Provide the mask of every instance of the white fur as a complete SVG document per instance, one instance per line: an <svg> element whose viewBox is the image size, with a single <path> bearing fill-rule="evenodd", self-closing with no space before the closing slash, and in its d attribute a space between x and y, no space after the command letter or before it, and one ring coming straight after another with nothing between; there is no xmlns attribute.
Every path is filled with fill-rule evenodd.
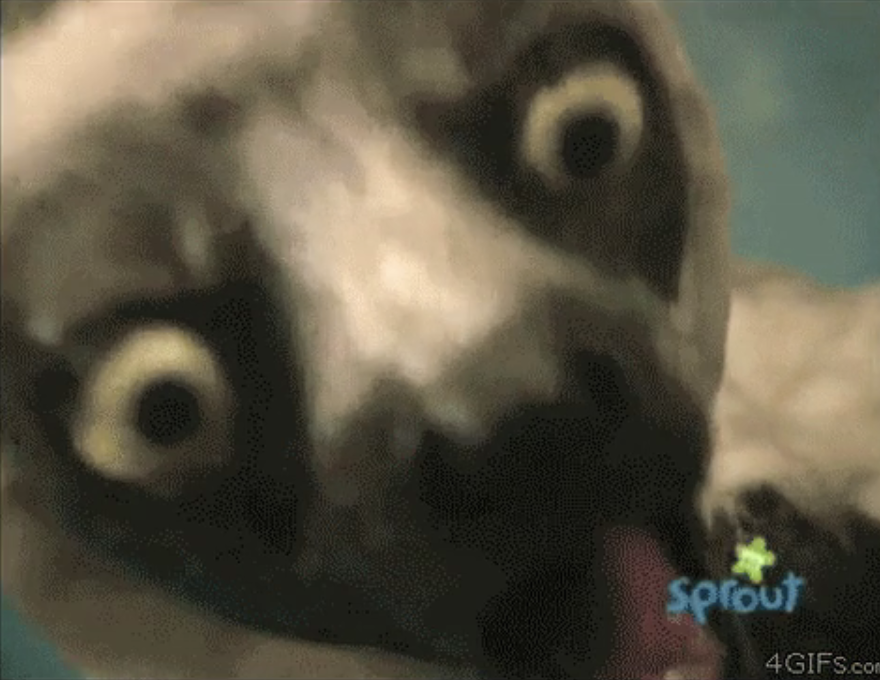
<svg viewBox="0 0 880 680"><path fill-rule="evenodd" d="M587 296L602 308L656 320L666 309L636 281L607 279L572 258L566 259L523 234L520 228L456 179L456 173L415 144L400 131L365 114L355 99L320 91L305 99L317 122L291 126L285 115L271 109L255 114L239 143L253 202L260 205L268 226L263 236L293 277L289 282L293 297L307 299L312 307L303 339L316 361L307 369L321 376L321 384L313 386L313 417L320 434L329 435L381 377L395 377L423 395L446 389L437 382L454 369L463 354L506 326L522 313L526 292L538 285L559 286ZM515 336L506 375L511 393L551 394L559 380L554 367L541 360L547 338L539 334ZM445 421L443 411L469 410L468 395L445 396L437 415ZM336 140L329 148L314 141L329 138ZM344 123L335 119L334 112L345 111Z"/></svg>
<svg viewBox="0 0 880 680"><path fill-rule="evenodd" d="M732 510L738 493L760 484L770 484L808 514L850 509L880 521L880 284L854 290L827 290L799 275L772 267L742 265L735 281L725 372L716 410L718 438L702 503L707 520L715 509Z"/></svg>

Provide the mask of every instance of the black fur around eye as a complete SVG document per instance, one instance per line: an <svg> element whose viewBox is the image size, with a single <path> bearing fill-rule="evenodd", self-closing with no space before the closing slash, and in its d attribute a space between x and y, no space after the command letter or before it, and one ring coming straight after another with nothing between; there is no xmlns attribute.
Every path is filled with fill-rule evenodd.
<svg viewBox="0 0 880 680"><path fill-rule="evenodd" d="M70 404L75 400L79 387L79 381L73 370L64 363L58 362L46 367L35 376L32 388L32 397L36 406L42 413L55 412Z"/></svg>
<svg viewBox="0 0 880 680"><path fill-rule="evenodd" d="M562 164L566 173L576 179L588 179L596 176L614 161L617 155L620 139L620 129L618 124L606 116L594 114L578 116L565 125L561 133L560 147Z"/></svg>

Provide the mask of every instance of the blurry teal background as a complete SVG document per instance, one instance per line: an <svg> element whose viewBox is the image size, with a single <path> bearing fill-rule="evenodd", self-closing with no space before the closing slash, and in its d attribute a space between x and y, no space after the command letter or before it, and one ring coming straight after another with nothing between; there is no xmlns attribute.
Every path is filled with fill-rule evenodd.
<svg viewBox="0 0 880 680"><path fill-rule="evenodd" d="M692 59L716 103L734 185L733 243L737 253L778 261L810 273L829 284L854 285L880 277L880 0L843 1L839 0L681 0L670 5L680 20ZM20 619L4 606L2 611L0 673L3 678L70 678L44 644L28 633Z"/></svg>
<svg viewBox="0 0 880 680"><path fill-rule="evenodd" d="M847 285L863 283L880 276L880 2L873 0L753 0L694 0L669 3L680 22L694 65L714 98L735 192L732 242L737 253L752 257L774 260L808 272L828 284Z"/></svg>

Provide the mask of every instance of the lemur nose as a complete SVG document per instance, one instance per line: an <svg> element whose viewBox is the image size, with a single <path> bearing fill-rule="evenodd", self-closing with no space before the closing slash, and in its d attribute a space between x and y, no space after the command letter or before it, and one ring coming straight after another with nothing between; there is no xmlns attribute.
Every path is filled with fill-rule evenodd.
<svg viewBox="0 0 880 680"><path fill-rule="evenodd" d="M542 495L552 497L568 479L578 479L611 500L637 497L633 504L649 507L652 500L631 489L653 475L666 475L677 494L682 480L700 463L706 444L698 405L658 358L647 321L632 313L618 314L574 298L545 300L543 305L533 307L464 360L457 372L449 374L437 394L427 395L425 401L434 407L425 411L425 430L416 457L421 497L445 522L469 521L513 504L525 509L543 504ZM515 356L534 367L534 372L515 372Z"/></svg>
<svg viewBox="0 0 880 680"><path fill-rule="evenodd" d="M516 315L475 346L463 351L456 364L449 366L440 379L420 390L418 396L427 419L449 436L465 443L475 443L488 437L498 421L520 408L568 401L588 404L587 408L606 411L609 419L622 409L621 401L631 369L638 373L638 363L652 354L648 324L622 302L620 310L611 309L587 296L565 295L553 290L543 290L531 296Z"/></svg>
<svg viewBox="0 0 880 680"><path fill-rule="evenodd" d="M582 469L598 461L632 412L633 403L623 373L611 357L580 351L565 359L565 376L556 394L537 401L526 394L522 399L508 404L482 432L479 438L462 437L453 429L428 426L422 436L416 456L424 500L451 519L484 514L511 495L528 494L539 486L544 475L556 476L561 470L554 469L567 458Z"/></svg>
<svg viewBox="0 0 880 680"><path fill-rule="evenodd" d="M569 464L578 468L577 474L593 479L596 472L588 470L608 458L611 445L629 420L637 421L651 409L651 392L663 389L663 378L652 356L646 324L630 310L620 313L589 298L542 290L522 305L520 312L475 345L466 348L434 381L416 385L392 378L369 398L344 428L348 433L329 442L316 465L321 492L334 503L356 507L372 499L397 498L399 487L407 488L446 519L483 515L512 498L524 507L537 488L551 495ZM371 508L380 517L386 510Z"/></svg>

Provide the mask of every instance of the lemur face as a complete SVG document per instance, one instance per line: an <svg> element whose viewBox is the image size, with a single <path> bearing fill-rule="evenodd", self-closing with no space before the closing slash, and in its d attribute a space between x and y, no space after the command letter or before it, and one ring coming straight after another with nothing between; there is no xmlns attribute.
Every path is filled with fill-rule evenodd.
<svg viewBox="0 0 880 680"><path fill-rule="evenodd" d="M702 537L694 501L710 452L709 412L721 375L728 302L725 182L712 118L662 12L648 2L429 2L63 3L47 23L4 44L2 205L3 403L4 464L26 504L76 549L127 579L242 627L287 638L388 651L486 677L654 677L683 661L665 645L647 646L636 631L647 626L668 639L660 599L671 573L701 574ZM705 668L718 661L703 649Z"/></svg>

